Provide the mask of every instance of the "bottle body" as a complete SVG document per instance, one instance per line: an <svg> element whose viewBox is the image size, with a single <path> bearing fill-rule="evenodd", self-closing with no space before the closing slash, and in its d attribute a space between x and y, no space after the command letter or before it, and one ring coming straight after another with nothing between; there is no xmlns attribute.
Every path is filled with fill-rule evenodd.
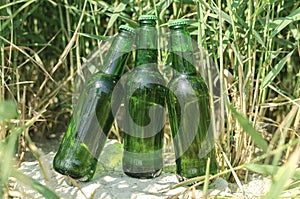
<svg viewBox="0 0 300 199"><path fill-rule="evenodd" d="M68 129L63 139L59 149L54 159L53 165L55 170L61 173L83 181L87 181L91 179L95 172L98 159L107 139L107 135L109 132L113 123L114 119L111 109L111 102L112 92L118 80L116 77L102 73L98 73L92 77L92 78L84 89L79 99L77 108L71 119Z"/></svg>
<svg viewBox="0 0 300 199"><path fill-rule="evenodd" d="M210 121L210 111L208 90L204 81L201 77L180 75L171 81L168 87L169 89L167 97L167 101L169 113L170 123L174 146L176 161L176 171L179 181L183 181L185 179L203 175L205 174L207 159L210 158L210 173L216 173L215 150L214 152L213 134L208 135L209 131Z"/></svg>
<svg viewBox="0 0 300 199"><path fill-rule="evenodd" d="M154 69L138 69L129 74L125 90L126 101L128 101L128 113L128 117L125 118L125 122L128 126L127 131L124 136L123 172L129 176L139 178L151 178L156 177L161 173L163 165L162 149L163 145L163 137L164 133L163 131L164 115L163 111L161 111L165 104L165 98L164 100L165 91L163 80L158 71L154 71ZM134 87L134 91L130 89ZM133 85L140 85L135 87Z"/></svg>
<svg viewBox="0 0 300 199"><path fill-rule="evenodd" d="M124 141L123 166L123 170L126 175L137 178L150 178L157 177L161 173L163 165L162 149L163 145L163 126L164 122L165 92L165 82L157 67L157 41L155 25L155 16L146 17L142 16L139 18L141 26L137 36L137 54L135 68L128 76L124 87L125 97L125 110L127 117L124 118L124 123L127 127L125 128Z"/></svg>
<svg viewBox="0 0 300 199"><path fill-rule="evenodd" d="M206 170L207 159L210 158L210 173L216 173L217 168L215 159L214 140L213 132L210 128L211 117L210 110L210 98L208 88L203 78L196 71L194 58L192 41L189 33L186 28L187 22L186 20L176 20L168 24L171 30L170 35L170 40L171 50L170 54L172 58L173 77L168 86L167 103L176 159L176 170L179 181L182 181L188 178L204 175Z"/></svg>
<svg viewBox="0 0 300 199"><path fill-rule="evenodd" d="M117 108L120 106L119 100L112 99L113 92L117 84L123 71L124 66L131 51L132 39L134 31L132 28L122 25L118 34L114 39L105 59L101 72L94 74L86 84L80 96L66 133L65 134L59 149L53 160L53 165L54 169L62 174L72 177L81 181L89 181L94 175L96 168L98 158L104 146L111 128L114 121L114 116L112 111L112 107ZM123 90L119 88L118 90Z"/></svg>

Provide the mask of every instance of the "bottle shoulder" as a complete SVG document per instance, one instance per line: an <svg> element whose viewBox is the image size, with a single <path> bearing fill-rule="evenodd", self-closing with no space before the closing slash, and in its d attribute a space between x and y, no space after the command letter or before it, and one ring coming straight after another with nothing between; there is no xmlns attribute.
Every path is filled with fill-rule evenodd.
<svg viewBox="0 0 300 199"><path fill-rule="evenodd" d="M204 93L208 93L208 88L205 81L204 80L200 75L179 75L174 78L168 83L168 89L176 93L186 93L184 94L193 93L197 93L195 94Z"/></svg>
<svg viewBox="0 0 300 199"><path fill-rule="evenodd" d="M130 72L127 78L127 82L130 83L139 83L144 84L155 83L163 85L166 85L164 77L161 74L157 69L136 68L134 70Z"/></svg>
<svg viewBox="0 0 300 199"><path fill-rule="evenodd" d="M114 75L102 73L103 72L99 72L94 74L86 81L85 86L85 87L87 90L94 89L98 89L102 88L103 89L112 89L117 82L118 82L119 78L119 77Z"/></svg>

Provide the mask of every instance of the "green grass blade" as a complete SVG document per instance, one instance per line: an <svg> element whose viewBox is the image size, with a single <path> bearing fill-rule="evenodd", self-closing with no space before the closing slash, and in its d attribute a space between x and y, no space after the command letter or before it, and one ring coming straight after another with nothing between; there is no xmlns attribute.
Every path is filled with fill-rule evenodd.
<svg viewBox="0 0 300 199"><path fill-rule="evenodd" d="M18 136L18 132L15 132L10 135L10 136L5 138L4 142L0 142L0 158L1 156L0 162L0 166L1 174L0 176L3 183L7 184L9 176L10 176L12 172L12 168L13 162L12 160L15 153L15 148L17 141Z"/></svg>
<svg viewBox="0 0 300 199"><path fill-rule="evenodd" d="M262 87L263 89L267 87L274 79L280 72L287 61L291 56L292 55L294 51L291 52L281 60L280 60L278 64L276 64L274 68L269 72L262 83Z"/></svg>
<svg viewBox="0 0 300 199"><path fill-rule="evenodd" d="M113 14L112 14L108 23L107 31L108 30L109 30L115 22L119 16L119 13L115 13Z"/></svg>
<svg viewBox="0 0 300 199"><path fill-rule="evenodd" d="M288 187L287 189L289 190L294 189L299 189L300 185L300 181L297 181L293 183L289 186Z"/></svg>
<svg viewBox="0 0 300 199"><path fill-rule="evenodd" d="M253 164L245 164L245 168L256 173L262 174L265 175L270 175L272 176L282 167L274 165L269 165ZM295 171L293 177L291 177L295 179L296 180L300 180L300 171Z"/></svg>
<svg viewBox="0 0 300 199"><path fill-rule="evenodd" d="M137 22L125 16L123 16L122 12L119 17L125 22L129 24L131 27L136 28L139 26Z"/></svg>
<svg viewBox="0 0 300 199"><path fill-rule="evenodd" d="M262 45L264 49L267 49L263 40L257 31L253 30L254 36L256 39L258 43Z"/></svg>
<svg viewBox="0 0 300 199"><path fill-rule="evenodd" d="M279 167L278 166L270 165L253 164L245 164L245 168L247 168L247 169L256 173L257 173L265 175L271 175L271 176L275 174Z"/></svg>
<svg viewBox="0 0 300 199"><path fill-rule="evenodd" d="M9 2L3 4L3 5L0 6L0 10L3 9L7 8L14 5L25 2L27 2L27 0L18 0L20 1L15 1L11 2L7 3Z"/></svg>
<svg viewBox="0 0 300 199"><path fill-rule="evenodd" d="M208 191L209 180L209 176L210 172L209 173L210 163L210 158L208 158L206 168L205 177L203 189L203 194L206 199Z"/></svg>
<svg viewBox="0 0 300 199"><path fill-rule="evenodd" d="M114 12L115 13L119 13L125 10L125 9L127 5L126 3L121 2L117 7Z"/></svg>
<svg viewBox="0 0 300 199"><path fill-rule="evenodd" d="M6 184L8 181L8 179L14 171L12 171L13 165L14 165L13 158L15 156L16 150L15 152L17 141L19 136L22 132L24 130L33 124L30 121L29 124L23 126L14 130L11 134L0 141L0 158L1 156L0 163L0 168L1 174L0 176L2 180L2 182Z"/></svg>
<svg viewBox="0 0 300 199"><path fill-rule="evenodd" d="M16 105L14 102L10 101L2 101L4 102L0 102L0 121L6 120L9 119L13 119L17 118L18 115Z"/></svg>
<svg viewBox="0 0 300 199"><path fill-rule="evenodd" d="M230 24L232 25L232 21L229 15L223 11L221 9L221 15L222 19L226 21ZM219 14L219 10L218 7L213 6L212 8L215 13L218 14Z"/></svg>
<svg viewBox="0 0 300 199"><path fill-rule="evenodd" d="M300 156L300 145L298 145L298 146L289 158L288 162L283 166L279 169L275 177L274 177L269 191L264 198L265 199L274 199L279 198L281 194L284 190L286 185L287 185L290 178L292 178L296 170Z"/></svg>
<svg viewBox="0 0 300 199"><path fill-rule="evenodd" d="M124 11L127 5L128 4L122 3L120 3L114 11L114 12L111 16L107 26L106 32L110 29L120 15L121 12Z"/></svg>
<svg viewBox="0 0 300 199"><path fill-rule="evenodd" d="M27 176L19 171L15 169L11 172L11 176L15 178L20 182L31 188L39 193L45 197L45 198L50 199L59 199L59 196L54 192L45 186L38 182L38 181L31 178Z"/></svg>
<svg viewBox="0 0 300 199"><path fill-rule="evenodd" d="M170 1L159 1L156 6L156 8L158 12L158 13L162 13L165 12L166 9L170 7L170 6L173 2L173 0L168 0Z"/></svg>
<svg viewBox="0 0 300 199"><path fill-rule="evenodd" d="M299 21L300 19L300 8L299 8L294 11L288 16L283 18L280 18L276 20L274 20L274 23L278 24L277 26L271 34L270 36L271 38L275 37L278 33L291 23L297 21Z"/></svg>
<svg viewBox="0 0 300 199"><path fill-rule="evenodd" d="M297 27L293 24L288 25L290 26L290 30L292 34L295 39L295 40L299 41L300 39L300 31L299 26Z"/></svg>
<svg viewBox="0 0 300 199"><path fill-rule="evenodd" d="M237 112L235 108L233 108L233 106L228 103L227 104L228 108L230 109L233 114L233 116L237 119L239 123L246 133L250 135L255 144L261 148L264 152L266 152L268 147L268 143L267 142L261 135L252 125L247 118L243 117L240 113Z"/></svg>
<svg viewBox="0 0 300 199"><path fill-rule="evenodd" d="M101 40L105 40L109 38L110 37L96 35L92 34L84 33L79 33L79 35L92 39Z"/></svg>

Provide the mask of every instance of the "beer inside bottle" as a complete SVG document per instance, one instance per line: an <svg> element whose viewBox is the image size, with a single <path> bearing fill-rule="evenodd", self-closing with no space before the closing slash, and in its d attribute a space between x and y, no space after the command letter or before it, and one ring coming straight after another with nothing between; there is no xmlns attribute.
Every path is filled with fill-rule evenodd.
<svg viewBox="0 0 300 199"><path fill-rule="evenodd" d="M210 158L210 173L216 173L216 166L214 144L214 138L213 133L209 127L211 119L210 113L209 92L206 84L204 80L197 72L194 64L193 49L191 38L186 28L188 21L184 20L176 20L169 23L170 31L170 54L172 57L173 78L168 85L167 103L176 159L176 170L179 181L182 181L188 178L204 175L206 170L207 159Z"/></svg>
<svg viewBox="0 0 300 199"><path fill-rule="evenodd" d="M89 181L94 175L98 159L106 141L111 128L114 121L114 117L112 113L112 106L119 106L119 104L112 104L112 93L123 71L124 66L131 51L132 41L134 33L134 29L124 25L122 25L117 36L114 39L104 61L103 67L99 73L94 74L86 84L79 98L77 105L70 122L67 131L64 136L59 149L54 159L53 163L54 169L60 173L82 181Z"/></svg>
<svg viewBox="0 0 300 199"><path fill-rule="evenodd" d="M124 173L131 177L140 178L152 178L160 175L163 165L162 149L163 145L163 128L165 119L164 115L165 99L164 101L165 91L165 82L157 67L157 34L155 26L156 15L143 15L139 17L140 28L137 32L137 47L135 68L131 71L126 79L125 90L125 105L124 132L125 130L124 139L123 168Z"/></svg>

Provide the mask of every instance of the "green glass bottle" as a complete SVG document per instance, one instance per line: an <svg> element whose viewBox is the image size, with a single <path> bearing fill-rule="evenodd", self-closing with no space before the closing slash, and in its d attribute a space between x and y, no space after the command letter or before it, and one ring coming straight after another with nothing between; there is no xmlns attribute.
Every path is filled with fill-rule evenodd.
<svg viewBox="0 0 300 199"><path fill-rule="evenodd" d="M186 28L188 21L183 19L179 20L175 20L169 23L170 33L170 54L172 62L173 74L172 80L168 84L167 103L176 159L176 170L179 181L198 176L204 175L206 169L207 159L210 158L210 172L215 173L217 168L215 158L213 133L210 129L210 115L209 92L206 84L204 80L197 72L194 63L192 40L189 33Z"/></svg>
<svg viewBox="0 0 300 199"><path fill-rule="evenodd" d="M112 93L123 72L124 66L131 51L133 36L135 32L132 28L121 24L118 35L114 39L108 52L105 58L103 66L98 73L94 74L86 84L81 94L67 130L64 136L59 149L54 158L53 165L54 169L60 173L82 181L90 181L95 172L98 159L106 141L111 128L114 121L114 117L112 111L112 106L119 106L119 104L112 104Z"/></svg>
<svg viewBox="0 0 300 199"><path fill-rule="evenodd" d="M157 31L155 27L157 17L154 15L143 15L138 18L140 26L137 31L136 54L135 68L128 75L125 81L125 96L124 109L125 115L123 128L125 132L124 137L123 169L124 173L131 177L140 178L153 178L159 176L162 170L163 164L162 150L163 144L163 130L165 119L164 113L165 103L165 83L164 79L158 70L157 61L157 56L158 52L157 47Z"/></svg>

